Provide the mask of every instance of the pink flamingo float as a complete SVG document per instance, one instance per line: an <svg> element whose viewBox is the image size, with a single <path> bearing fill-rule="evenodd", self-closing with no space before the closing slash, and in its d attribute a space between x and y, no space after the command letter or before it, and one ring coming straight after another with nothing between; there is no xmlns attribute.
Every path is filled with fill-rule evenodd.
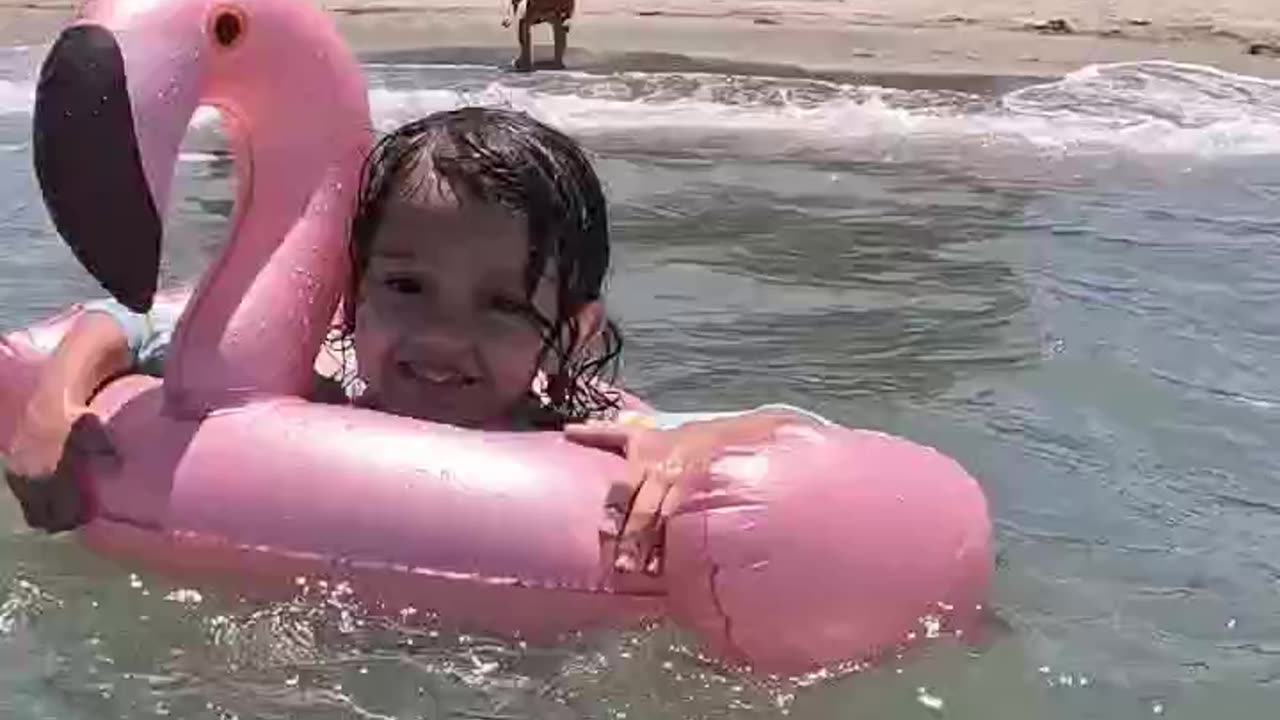
<svg viewBox="0 0 1280 720"><path fill-rule="evenodd" d="M93 402L120 450L120 464L91 468L80 480L93 502L93 518L78 533L94 550L163 572L252 589L265 597L292 593L298 575L346 580L369 611L430 610L452 623L539 640L564 632L665 617L694 632L709 653L763 672L797 673L835 662L867 660L925 637L972 627L991 575L989 518L981 487L954 462L933 450L885 434L840 428L780 433L773 442L719 460L703 489L691 495L667 525L665 572L655 579L615 575L599 534L609 488L625 469L619 457L566 443L558 434L471 431L305 400L312 364L337 306L346 269L345 239L361 158L371 139L366 93L358 65L324 13L305 0L91 0L54 43L42 69L34 117L36 173L57 229L85 267L116 297L138 311L151 307L156 290L164 211L180 142L198 105L220 109L233 148L238 185L231 237L194 292L178 325L163 380L133 375L107 385ZM0 343L0 430L6 443L39 365L78 311L74 308L51 321L9 334Z"/></svg>

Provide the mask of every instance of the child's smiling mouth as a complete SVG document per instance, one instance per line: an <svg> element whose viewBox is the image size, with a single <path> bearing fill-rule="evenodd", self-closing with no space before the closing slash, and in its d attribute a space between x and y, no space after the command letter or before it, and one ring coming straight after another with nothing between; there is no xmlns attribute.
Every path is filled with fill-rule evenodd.
<svg viewBox="0 0 1280 720"><path fill-rule="evenodd" d="M479 378L448 366L419 364L407 361L398 361L396 365L397 370L401 376L412 381L435 386L458 387L464 387L476 384Z"/></svg>

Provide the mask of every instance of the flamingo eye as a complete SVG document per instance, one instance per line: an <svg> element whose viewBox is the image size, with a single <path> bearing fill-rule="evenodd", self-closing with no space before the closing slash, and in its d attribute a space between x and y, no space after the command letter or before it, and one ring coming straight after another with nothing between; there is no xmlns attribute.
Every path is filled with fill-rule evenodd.
<svg viewBox="0 0 1280 720"><path fill-rule="evenodd" d="M247 19L241 9L230 7L226 7L216 10L212 17L210 28L211 34L218 46L224 49L231 49L240 43L247 30Z"/></svg>

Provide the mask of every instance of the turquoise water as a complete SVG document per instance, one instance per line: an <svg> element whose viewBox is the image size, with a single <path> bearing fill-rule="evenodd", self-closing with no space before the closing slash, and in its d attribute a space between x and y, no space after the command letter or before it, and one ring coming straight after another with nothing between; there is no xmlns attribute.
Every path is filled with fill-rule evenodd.
<svg viewBox="0 0 1280 720"><path fill-rule="evenodd" d="M369 621L343 593L313 587L296 603L259 608L98 559L69 542L27 534L10 502L0 511L0 716L8 718L654 718L1144 718L1272 718L1280 691L1280 452L1273 441L1280 429L1280 248L1280 86L1199 68L1158 64L1087 68L1065 79L998 94L880 88L796 79L625 72L514 77L485 68L381 62L368 65L374 111L382 125L469 101L521 107L579 136L596 154L611 195L618 257L608 300L628 333L626 376L636 390L672 410L786 400L846 423L889 430L938 447L963 462L985 484L997 521L1001 568L993 603L1012 631L981 652L942 647L922 661L850 677L756 683L703 665L671 628L576 639L556 648L532 648ZM97 290L51 233L28 168L31 80L39 50L15 49L0 52L0 317L6 328L30 321ZM197 272L218 244L230 203L229 167L209 118L193 125L174 198L167 278Z"/></svg>

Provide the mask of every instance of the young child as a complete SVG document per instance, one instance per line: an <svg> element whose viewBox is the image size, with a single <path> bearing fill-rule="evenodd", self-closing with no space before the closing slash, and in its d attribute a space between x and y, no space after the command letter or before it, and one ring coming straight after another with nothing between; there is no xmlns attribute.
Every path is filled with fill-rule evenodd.
<svg viewBox="0 0 1280 720"><path fill-rule="evenodd" d="M533 26L545 22L551 24L554 44L554 58L552 67L556 69L564 69L564 56L570 24L575 8L575 0L510 0L510 8L503 21L503 27L509 27L514 16L517 23L517 38L520 48L520 54L513 64L515 69L527 72L533 70L532 55L531 30Z"/></svg>
<svg viewBox="0 0 1280 720"><path fill-rule="evenodd" d="M623 395L607 385L621 352L621 336L604 311L602 291L610 259L608 220L602 187L584 151L569 137L518 112L470 108L435 114L399 128L378 143L368 159L350 237L352 273L341 325L316 364L329 377L318 377L314 401L345 402L409 417L480 429L561 431L577 442L624 454L628 460L627 500L616 508L620 522L616 556L619 569L658 572L663 519L678 505L684 487L698 480L724 448L768 438L782 424L825 422L785 406L768 406L751 412L678 415L624 409ZM6 474L32 525L52 531L69 529L83 520L76 493L66 489L77 458L111 450L104 433L80 429L98 427L87 407L97 387L127 372L158 372L176 319L160 310L138 316L114 301L94 302L68 332L45 367L9 450Z"/></svg>

